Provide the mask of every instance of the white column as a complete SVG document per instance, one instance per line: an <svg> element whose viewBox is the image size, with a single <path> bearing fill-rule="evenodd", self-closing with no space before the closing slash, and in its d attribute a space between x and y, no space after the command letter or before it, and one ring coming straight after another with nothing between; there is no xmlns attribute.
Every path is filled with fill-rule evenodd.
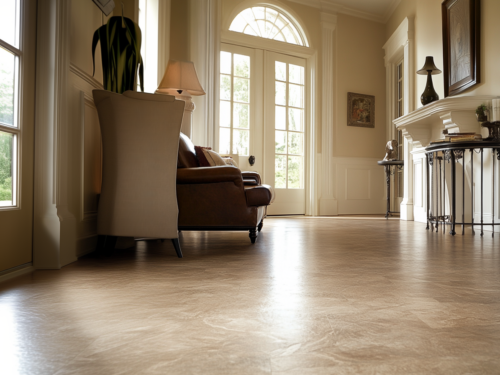
<svg viewBox="0 0 500 375"><path fill-rule="evenodd" d="M75 124L70 124L68 113L68 80L70 60L69 53L70 49L71 3L65 0L45 0L38 9L37 44L36 121L35 153L34 222L33 261L35 268L57 269L76 260L77 224L75 213L75 196L78 189L75 183L81 170L74 168L75 152L79 150Z"/></svg>
<svg viewBox="0 0 500 375"><path fill-rule="evenodd" d="M335 142L336 116L337 103L336 92L336 32L337 16L329 13L321 13L322 39L322 144L322 153L321 194L319 205L319 215L337 215L338 211L336 195L336 172L334 160L334 156L335 152L334 147Z"/></svg>
<svg viewBox="0 0 500 375"><path fill-rule="evenodd" d="M404 138L404 159L405 163L404 168L404 197L401 203L400 208L400 219L403 220L414 221L414 216L413 209L414 211L413 190L414 183L413 178L414 177L413 170L413 156L412 152L413 148L413 140L411 136L406 129L402 129L402 134Z"/></svg>

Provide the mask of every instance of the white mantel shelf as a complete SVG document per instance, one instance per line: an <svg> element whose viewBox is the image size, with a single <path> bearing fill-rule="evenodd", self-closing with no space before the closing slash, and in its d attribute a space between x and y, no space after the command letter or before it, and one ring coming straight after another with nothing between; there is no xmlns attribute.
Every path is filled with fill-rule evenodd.
<svg viewBox="0 0 500 375"><path fill-rule="evenodd" d="M493 95L478 95L472 96L450 97L431 103L393 121L397 129L402 131L404 139L404 159L405 163L404 174L404 197L400 207L401 220L414 220L426 223L426 175L425 148L433 140L444 139L443 130L446 129L451 132L468 132L483 133L475 115L475 110L479 105L484 104L491 108L491 100L500 97Z"/></svg>
<svg viewBox="0 0 500 375"><path fill-rule="evenodd" d="M491 100L500 97L492 95L483 95L481 96L470 96L450 97L442 99L419 108L416 110L393 121L396 128L402 130L410 135L414 146L419 147L426 147L432 139L442 138L441 133L442 129L454 129L454 131L466 132L468 131L481 132L480 127L475 116L475 110L479 105L484 104L491 107Z"/></svg>

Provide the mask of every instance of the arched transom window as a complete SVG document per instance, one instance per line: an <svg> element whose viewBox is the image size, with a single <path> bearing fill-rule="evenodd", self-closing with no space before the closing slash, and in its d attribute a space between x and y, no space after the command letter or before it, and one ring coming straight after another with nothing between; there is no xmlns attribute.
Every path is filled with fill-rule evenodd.
<svg viewBox="0 0 500 375"><path fill-rule="evenodd" d="M308 46L307 40L299 31L298 24L287 16L272 8L260 6L245 9L237 15L231 24L229 30L246 34L302 46Z"/></svg>

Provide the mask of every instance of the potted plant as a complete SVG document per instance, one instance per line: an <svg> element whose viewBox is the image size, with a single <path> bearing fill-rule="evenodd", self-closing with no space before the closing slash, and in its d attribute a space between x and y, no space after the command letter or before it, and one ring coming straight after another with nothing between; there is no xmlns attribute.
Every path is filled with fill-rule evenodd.
<svg viewBox="0 0 500 375"><path fill-rule="evenodd" d="M141 45L141 31L138 25L128 18L121 16L115 16L110 18L107 24L102 26L95 31L92 43L92 54L95 74L95 50L100 40L102 65L103 71L103 83L104 89L118 93L122 93L128 90L135 90L137 72L139 72L139 76L141 91L144 91L143 76L143 61L140 53Z"/></svg>
<svg viewBox="0 0 500 375"><path fill-rule="evenodd" d="M482 104L478 106L476 110L476 116L479 122L485 122L487 121L488 113L489 113L488 108L485 104Z"/></svg>

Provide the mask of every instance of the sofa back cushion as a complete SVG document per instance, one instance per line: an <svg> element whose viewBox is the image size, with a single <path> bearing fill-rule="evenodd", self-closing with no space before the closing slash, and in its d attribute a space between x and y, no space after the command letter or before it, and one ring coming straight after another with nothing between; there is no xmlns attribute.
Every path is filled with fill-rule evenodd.
<svg viewBox="0 0 500 375"><path fill-rule="evenodd" d="M199 167L199 163L196 154L195 148L192 142L187 136L180 132L179 144L178 159L177 168L194 168Z"/></svg>

